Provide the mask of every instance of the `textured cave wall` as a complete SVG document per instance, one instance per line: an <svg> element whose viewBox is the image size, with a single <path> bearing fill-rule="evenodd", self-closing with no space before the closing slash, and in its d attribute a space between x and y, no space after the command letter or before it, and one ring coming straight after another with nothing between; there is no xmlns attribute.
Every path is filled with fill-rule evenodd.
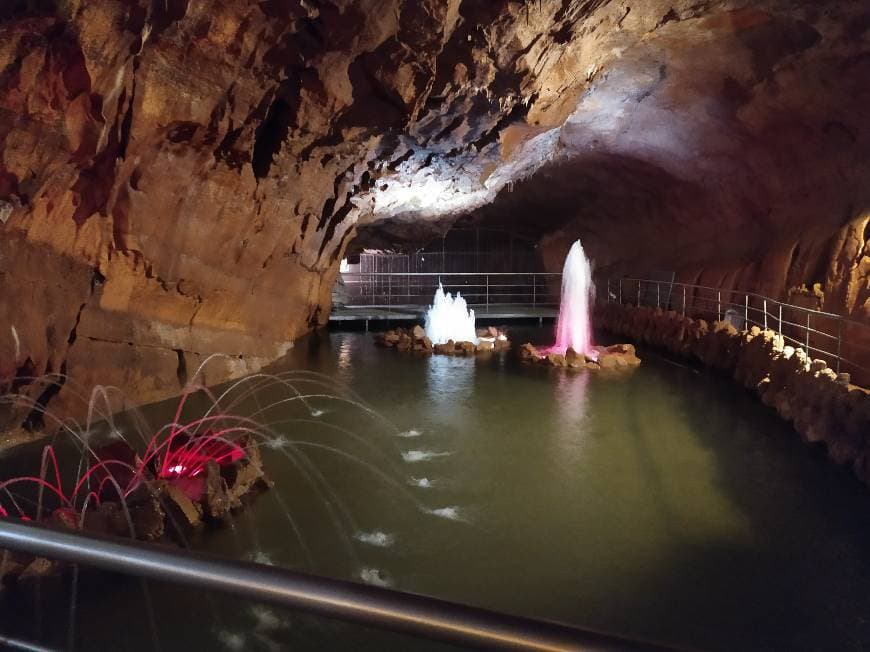
<svg viewBox="0 0 870 652"><path fill-rule="evenodd" d="M795 265L761 260L765 252L787 261L800 241L799 264L816 270L820 258L833 279L857 279L831 293L858 304L866 297L866 263L860 262L861 218L867 210L867 100L869 11L862 2L735 1L497 0L12 0L0 7L0 376L4 388L71 414L77 393L97 383L117 384L134 403L171 395L210 353L223 353L208 382L251 370L279 356L293 339L325 321L338 261L358 231L417 238L440 231L460 216L533 224L543 231L545 259L557 259L566 241L581 234L602 268L724 270ZM8 415L7 426L38 420L26 407ZM28 380L45 372L70 376L62 386Z"/></svg>

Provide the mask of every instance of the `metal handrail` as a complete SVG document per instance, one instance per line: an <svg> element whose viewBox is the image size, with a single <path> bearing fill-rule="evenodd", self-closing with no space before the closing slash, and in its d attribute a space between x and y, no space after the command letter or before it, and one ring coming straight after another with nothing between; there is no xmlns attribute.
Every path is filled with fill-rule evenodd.
<svg viewBox="0 0 870 652"><path fill-rule="evenodd" d="M387 276L398 277L417 276L440 277L465 276L557 276L561 277L562 273L542 272L341 272L342 277L351 276L370 277Z"/></svg>
<svg viewBox="0 0 870 652"><path fill-rule="evenodd" d="M562 274L549 272L355 272L341 272L341 283L350 296L343 302L346 307L391 307L395 305L428 305L439 283L443 283L447 292L460 291L470 307L476 308L497 305L517 305L548 306L558 304L558 291L555 286Z"/></svg>
<svg viewBox="0 0 870 652"><path fill-rule="evenodd" d="M753 292L660 280L625 277L618 279L607 279L606 302L632 303L670 309L674 306L679 307L685 317L691 310L694 314L705 313L703 309L698 308L693 311L689 306L705 306L721 321L729 309L735 309L742 317L745 324L756 325L766 329L775 325L774 330L787 342L803 347L809 352L814 352L834 362L836 372L840 372L842 366L846 365L870 377L870 370L863 361L859 362L843 354L846 334L851 330L858 329L865 333L870 343L870 325L837 314L788 303ZM836 333L812 327L812 317L822 318L827 322L835 322ZM806 315L806 323L793 322L783 317L783 309ZM820 346L814 346L811 337L815 340L822 338L836 343L836 351L830 351ZM850 350L870 353L870 347L857 341L847 343ZM644 301L648 296L647 289L655 287L655 301ZM624 290L624 284L635 285L630 297ZM785 332L786 327L797 333L801 339ZM702 296L695 291L714 293L709 297ZM664 305L662 293L663 285L666 289ZM739 296L740 302L728 300ZM770 312L770 308L777 308L777 314Z"/></svg>
<svg viewBox="0 0 870 652"><path fill-rule="evenodd" d="M503 649L560 651L567 650L666 650L663 646L585 630L565 624L508 615L421 595L305 574L252 562L232 561L189 551L119 539L51 529L30 523L0 521L0 547L67 562L83 564L149 579L168 581L196 588L218 591L327 617L457 644Z"/></svg>
<svg viewBox="0 0 870 652"><path fill-rule="evenodd" d="M851 324L863 327L870 327L870 325L850 319L836 313L831 313L792 304L774 299L768 296L746 291L682 283L676 282L631 278L626 278L619 279L623 282L657 283L665 285L676 286L683 286L688 288L708 290L716 292L726 292L754 298L798 310L812 313L821 316L835 318Z"/></svg>

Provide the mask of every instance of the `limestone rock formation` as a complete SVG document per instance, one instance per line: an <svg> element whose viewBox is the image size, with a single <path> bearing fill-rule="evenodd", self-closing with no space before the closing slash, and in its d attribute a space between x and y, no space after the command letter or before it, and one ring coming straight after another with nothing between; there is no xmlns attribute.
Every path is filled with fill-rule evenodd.
<svg viewBox="0 0 870 652"><path fill-rule="evenodd" d="M863 2L775 0L652 0L640 4L619 0L335 0L242 2L238 0L9 0L0 9L0 390L21 396L20 405L0 416L0 428L45 428L44 406L58 415L83 414L78 397L96 383L118 385L133 403L175 394L211 355L205 382L240 375L282 355L294 338L325 322L339 261L351 242L419 240L442 231L462 215L507 226L530 222L545 237L540 250L551 265L578 234L603 270L676 269L693 280L742 284L761 278L759 291L824 284L826 309L863 316L868 308L867 187L870 12Z"/></svg>

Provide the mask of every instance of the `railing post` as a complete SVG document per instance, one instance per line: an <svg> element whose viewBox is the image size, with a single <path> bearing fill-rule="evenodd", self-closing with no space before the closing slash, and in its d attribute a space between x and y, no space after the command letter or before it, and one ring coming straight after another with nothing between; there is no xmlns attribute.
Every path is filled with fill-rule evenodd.
<svg viewBox="0 0 870 652"><path fill-rule="evenodd" d="M744 326L744 330L748 330L749 316L749 296L747 293L745 296L745 307Z"/></svg>
<svg viewBox="0 0 870 652"><path fill-rule="evenodd" d="M721 299L721 290L717 290L717 320L720 321L722 320Z"/></svg>
<svg viewBox="0 0 870 652"><path fill-rule="evenodd" d="M486 305L488 311L489 303L489 274L485 274L486 290Z"/></svg>
<svg viewBox="0 0 870 652"><path fill-rule="evenodd" d="M778 316L779 324L779 335L784 338L783 330L782 323L783 325L782 312L782 304L779 304Z"/></svg>
<svg viewBox="0 0 870 652"><path fill-rule="evenodd" d="M807 312L806 337L806 350L808 359L811 359L810 352L810 325L811 313Z"/></svg>
<svg viewBox="0 0 870 652"><path fill-rule="evenodd" d="M660 285L660 281L656 281L657 297L657 309L661 309Z"/></svg>
<svg viewBox="0 0 870 652"><path fill-rule="evenodd" d="M391 306L391 283L392 275L388 276L388 288L387 297L388 313Z"/></svg>
<svg viewBox="0 0 870 652"><path fill-rule="evenodd" d="M610 294L611 296L610 287L610 280L608 276L607 283L607 304L611 302Z"/></svg>
<svg viewBox="0 0 870 652"><path fill-rule="evenodd" d="M621 277L619 280L619 302L621 306L623 303L622 288L623 284L623 280Z"/></svg>
<svg viewBox="0 0 870 652"><path fill-rule="evenodd" d="M836 371L839 375L841 366L842 339L842 328L843 320L838 318L837 348Z"/></svg>
<svg viewBox="0 0 870 652"><path fill-rule="evenodd" d="M764 329L767 330L768 326L768 320L767 301L765 298L763 302L764 322Z"/></svg>
<svg viewBox="0 0 870 652"><path fill-rule="evenodd" d="M687 310L687 306L686 304L687 298L686 285L684 283L682 286L682 314L685 318Z"/></svg>
<svg viewBox="0 0 870 652"><path fill-rule="evenodd" d="M636 307L639 308L641 303L641 282L639 279L637 282L637 302Z"/></svg>
<svg viewBox="0 0 870 652"><path fill-rule="evenodd" d="M533 298L532 305L535 306L536 304L536 275L534 272L532 275L532 300Z"/></svg>

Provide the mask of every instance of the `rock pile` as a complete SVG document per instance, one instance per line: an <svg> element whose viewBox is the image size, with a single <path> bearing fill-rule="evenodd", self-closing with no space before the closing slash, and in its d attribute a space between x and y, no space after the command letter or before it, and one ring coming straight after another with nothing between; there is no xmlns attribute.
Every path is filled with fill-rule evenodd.
<svg viewBox="0 0 870 652"><path fill-rule="evenodd" d="M594 351L589 354L581 354L569 347L564 354L543 350L538 350L533 344L525 343L520 350L521 359L525 362L563 368L616 371L633 369L640 365L641 361L636 355L635 347L630 344L618 344L606 347L602 346L593 347Z"/></svg>
<svg viewBox="0 0 870 652"><path fill-rule="evenodd" d="M756 326L740 331L728 323L685 317L673 311L605 303L597 307L595 313L596 324L610 331L660 347L676 355L695 360L729 375L744 386L755 391L763 402L792 424L805 442L824 444L831 460L838 464L850 466L864 483L870 484L870 391L850 384L849 373L838 374L823 360L812 360L804 349L786 345L784 339L772 330L764 330Z"/></svg>
<svg viewBox="0 0 870 652"><path fill-rule="evenodd" d="M232 510L240 508L245 500L253 497L258 491L270 488L271 484L264 471L258 446L251 438L236 443L246 452L242 459L224 465L210 460L205 466L205 472L193 477L165 479L155 477L153 471L142 466L144 479L122 504L117 498L117 490L96 480L94 484L104 487L98 490L100 501L92 501L84 512L70 507L61 507L54 510L46 520L47 525L60 529L81 530L88 533L129 538L145 541L179 541L187 531L211 523L218 523L228 518ZM56 575L68 566L61 562L7 550L0 550L0 588L35 578ZM118 452L118 443L95 452L102 461L129 457L125 451ZM110 455L104 454L106 449L112 449ZM128 449L131 456L136 454Z"/></svg>
<svg viewBox="0 0 870 652"><path fill-rule="evenodd" d="M466 341L456 342L450 340L445 343L434 344L426 335L424 329L417 324L412 329L396 328L375 335L376 343L382 346L404 352L412 351L417 353L446 355L469 356L484 354L508 350L511 346L504 330L493 327L477 329L478 344Z"/></svg>

